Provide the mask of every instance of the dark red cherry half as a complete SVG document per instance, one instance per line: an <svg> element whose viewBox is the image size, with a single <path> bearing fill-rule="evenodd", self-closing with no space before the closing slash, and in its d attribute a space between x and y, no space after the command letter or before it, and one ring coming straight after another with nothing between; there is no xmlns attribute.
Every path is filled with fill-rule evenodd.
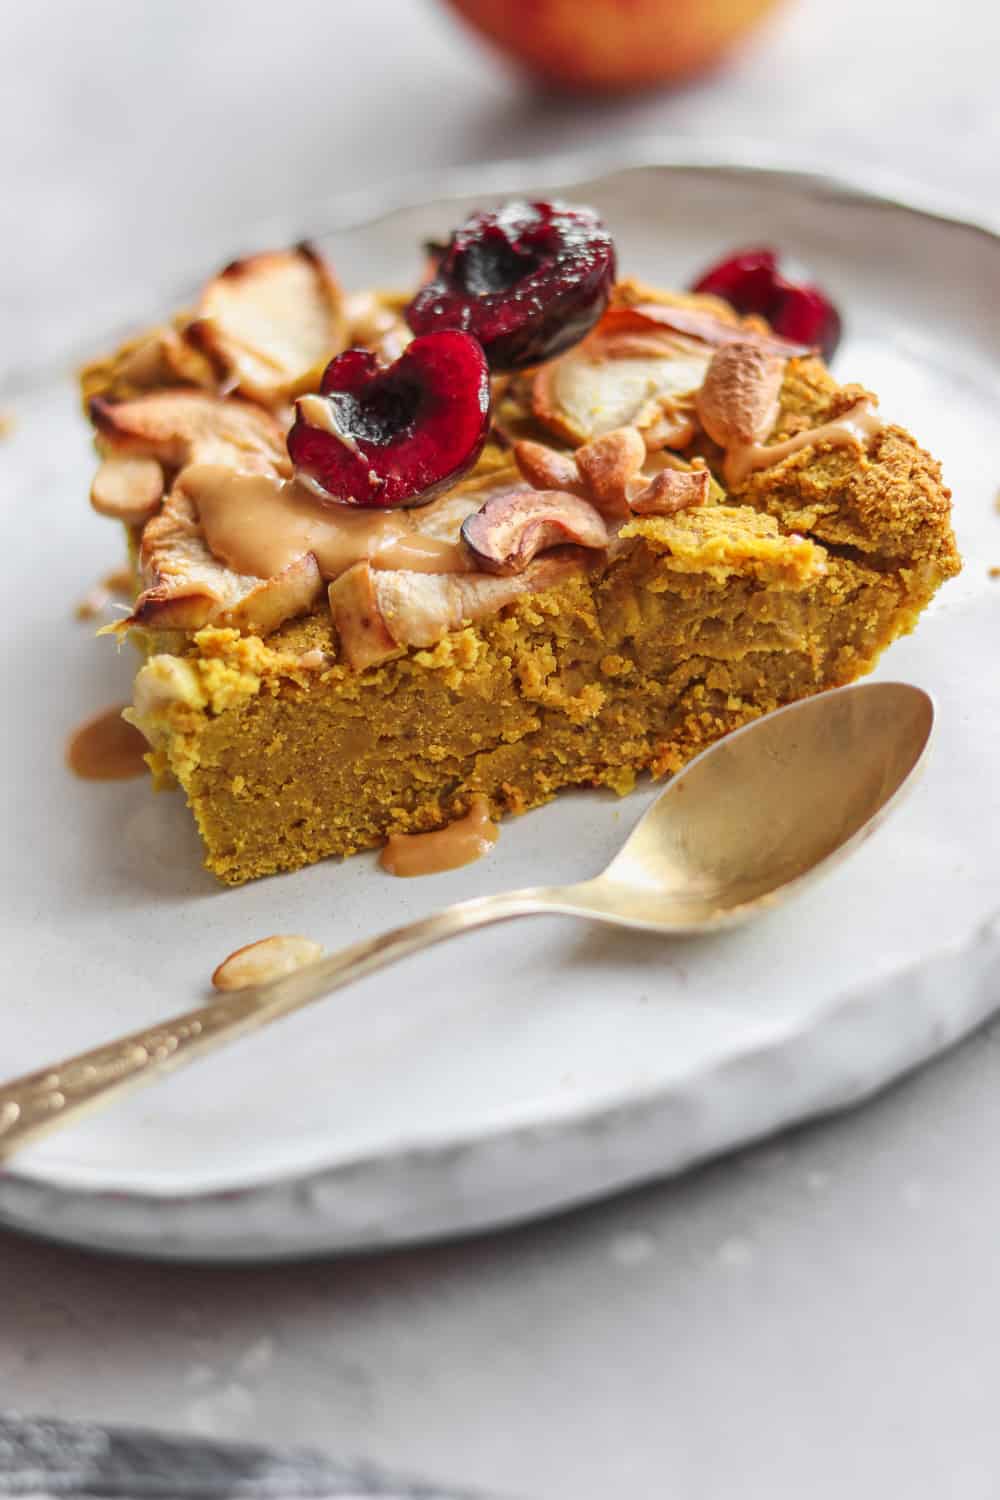
<svg viewBox="0 0 1000 1500"><path fill-rule="evenodd" d="M487 439L490 417L490 382L485 354L476 339L463 332L443 330L414 339L393 365L381 366L372 351L351 348L330 362L319 387L330 418L321 425L305 420L300 403L286 444L297 473L335 501L364 507L387 508L426 503L475 464Z"/></svg>
<svg viewBox="0 0 1000 1500"><path fill-rule="evenodd" d="M430 280L420 289L405 312L410 328L419 335L441 328L464 329L479 338L493 372L515 371L548 360L581 340L592 328L607 305L617 266L613 242L597 215L590 208L559 203L514 201L494 211L475 214L453 233L440 255Z"/></svg>
<svg viewBox="0 0 1000 1500"><path fill-rule="evenodd" d="M790 281L780 273L778 255L771 249L748 249L733 254L705 271L690 288L697 293L709 293L725 299L741 314L757 314L766 318L775 333L793 341L818 348L827 360L831 359L840 341L843 326L838 311L826 294L817 286Z"/></svg>

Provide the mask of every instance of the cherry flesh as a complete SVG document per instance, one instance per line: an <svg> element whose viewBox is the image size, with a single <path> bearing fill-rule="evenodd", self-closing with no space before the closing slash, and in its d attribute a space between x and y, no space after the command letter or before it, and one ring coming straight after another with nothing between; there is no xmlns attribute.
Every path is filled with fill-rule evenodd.
<svg viewBox="0 0 1000 1500"><path fill-rule="evenodd" d="M555 202L514 201L494 211L475 214L453 233L447 246L437 246L431 277L411 301L406 314L410 328L419 335L441 328L457 328L474 334L484 347L492 372L510 372L543 362L571 347L590 331L606 307L616 272L615 245L592 209Z"/></svg>
<svg viewBox="0 0 1000 1500"><path fill-rule="evenodd" d="M319 394L328 402L328 417L320 425L306 420L300 407L286 442L298 476L333 501L357 506L384 509L425 503L457 481L477 461L488 435L490 419L490 385L486 356L474 337L456 330L444 330L415 338L395 362L384 367L369 349L349 349L331 361L323 375Z"/></svg>
<svg viewBox="0 0 1000 1500"><path fill-rule="evenodd" d="M780 272L778 255L771 249L757 248L737 252L707 269L690 288L697 293L709 293L728 301L741 315L756 314L764 317L776 333L790 340L818 348L826 360L830 360L838 347L842 331L841 317L829 297L818 286L791 281Z"/></svg>

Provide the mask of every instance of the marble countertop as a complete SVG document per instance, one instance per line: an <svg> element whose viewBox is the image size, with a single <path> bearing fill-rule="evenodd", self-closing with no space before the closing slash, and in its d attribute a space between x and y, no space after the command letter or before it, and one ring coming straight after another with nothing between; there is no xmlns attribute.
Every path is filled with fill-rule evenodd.
<svg viewBox="0 0 1000 1500"><path fill-rule="evenodd" d="M166 1426L197 1433L318 1444L331 1452L528 1497L770 1500L906 1494L909 1500L983 1500L996 1494L1000 1449L994 1394L1000 1377L1000 1198L1000 1022L870 1106L666 1184L545 1224L463 1245L278 1268L196 1269L107 1261L0 1235L0 1404L55 1415ZM140 304L145 286L169 290L182 272L260 242L269 225L300 234L323 222L323 201L341 191L457 163L602 145L622 150L636 137L784 148L827 169L881 170L994 214L1000 201L1000 118L995 89L1000 13L989 0L850 0L789 3L726 70L670 94L590 104L538 96L478 47L430 0L371 0L363 7L299 0L289 7L221 0L200 8L123 0L41 0L8 19L0 113L4 142L3 402L15 405L32 372L61 359Z"/></svg>

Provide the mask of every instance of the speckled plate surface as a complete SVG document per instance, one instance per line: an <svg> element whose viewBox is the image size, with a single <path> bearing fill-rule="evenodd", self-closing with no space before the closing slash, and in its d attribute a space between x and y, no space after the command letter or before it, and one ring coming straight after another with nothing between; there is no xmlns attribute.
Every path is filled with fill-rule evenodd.
<svg viewBox="0 0 1000 1500"><path fill-rule="evenodd" d="M613 167L591 160L494 168L439 180L419 202L351 201L316 225L288 225L288 240L319 227L348 285L405 280L416 272L420 240L442 233L470 206L511 191L559 191L595 203L613 228L625 269L673 285L734 244L770 242L809 265L836 296L848 319L836 373L865 381L945 464L965 567L879 671L931 689L939 707L935 751L921 784L883 831L825 882L747 930L677 943L547 919L476 934L366 982L27 1151L0 1178L0 1220L62 1240L165 1257L262 1258L377 1246L501 1225L565 1207L680 1168L802 1118L852 1103L945 1047L1000 1005L1000 675L998 669L1000 522L994 503L1000 479L1000 241L993 229L813 172L691 159ZM3 783L7 787L1 1071L10 1076L186 1008L203 998L213 965L232 948L272 931L303 931L333 948L471 893L586 877L609 857L651 796L572 795L505 828L497 852L479 866L417 882L391 881L368 856L226 891L200 869L198 842L181 800L138 783L99 786L73 782L61 765L65 733L93 708L128 697L133 659L72 620L72 602L116 560L117 538L84 504L92 464L69 380L55 380L24 394L14 435L0 447L9 553Z"/></svg>

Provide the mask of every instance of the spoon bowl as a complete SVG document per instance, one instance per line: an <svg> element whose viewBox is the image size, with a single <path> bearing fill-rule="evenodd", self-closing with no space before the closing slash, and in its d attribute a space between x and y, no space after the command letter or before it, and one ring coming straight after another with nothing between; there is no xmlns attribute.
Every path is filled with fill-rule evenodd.
<svg viewBox="0 0 1000 1500"><path fill-rule="evenodd" d="M125 1091L206 1054L429 945L498 921L529 915L560 913L669 935L704 932L745 921L794 894L874 830L922 762L933 729L933 700L919 688L899 683L869 683L826 692L760 718L709 747L669 783L602 874L578 885L529 889L476 898L362 942L267 984L230 993L197 1009L0 1086L0 1159Z"/></svg>
<svg viewBox="0 0 1000 1500"><path fill-rule="evenodd" d="M828 692L775 711L716 742L678 774L640 820L620 852L598 878L569 890L586 899L587 912L630 926L678 933L734 925L794 894L875 830L926 752L934 724L933 701L923 690L903 683L871 683Z"/></svg>

